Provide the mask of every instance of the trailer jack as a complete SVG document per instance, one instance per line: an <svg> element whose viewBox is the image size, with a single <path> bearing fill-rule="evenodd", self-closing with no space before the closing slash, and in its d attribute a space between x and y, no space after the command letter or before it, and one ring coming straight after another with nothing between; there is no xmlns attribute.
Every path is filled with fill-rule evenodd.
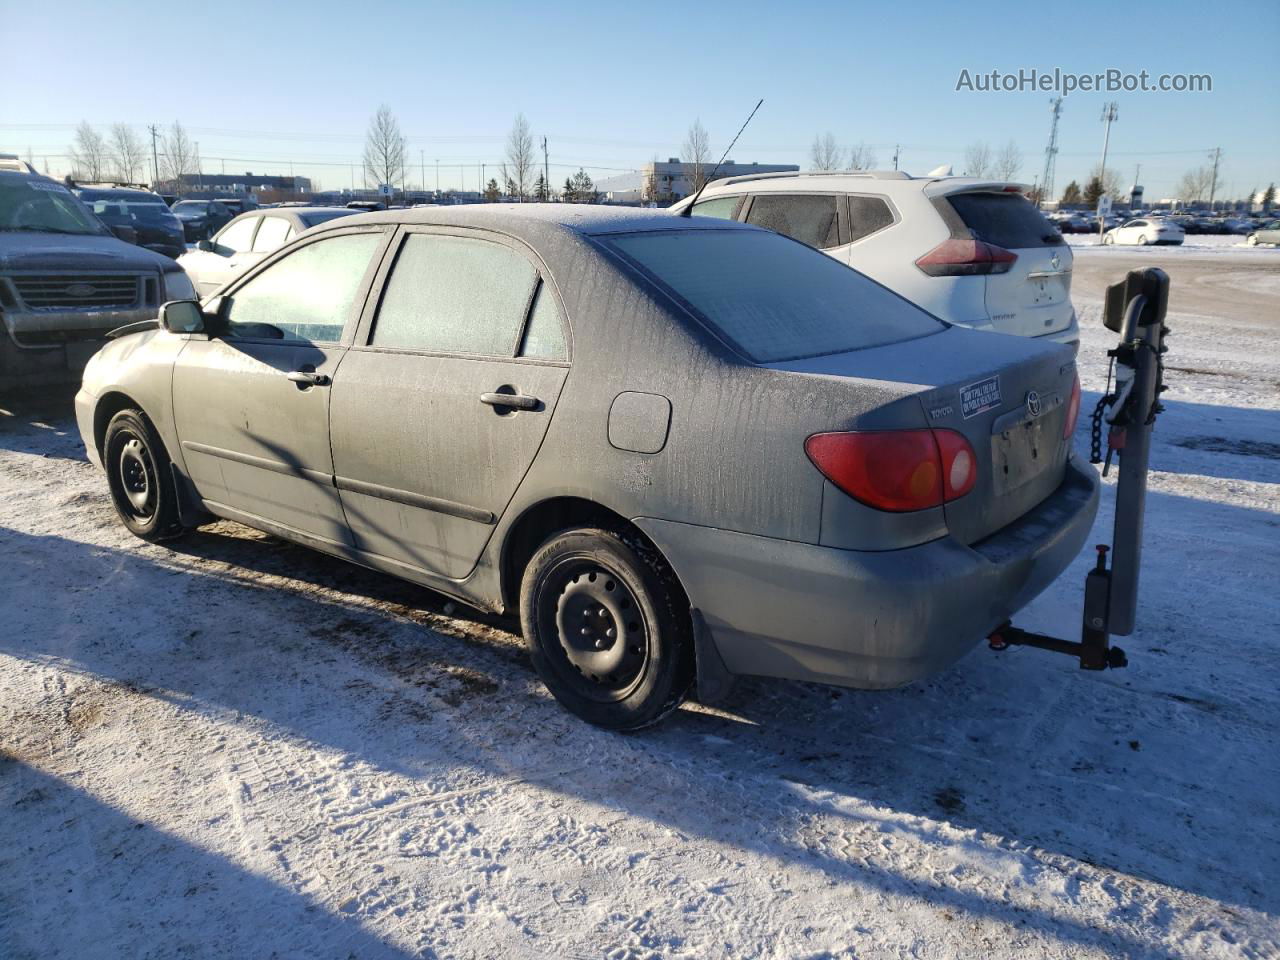
<svg viewBox="0 0 1280 960"><path fill-rule="evenodd" d="M1113 456L1119 453L1120 465L1116 491L1112 546L1097 544L1097 562L1086 578L1080 641L1070 641L1021 629L1006 621L987 638L990 649L1000 652L1012 645L1030 646L1078 658L1081 669L1101 670L1128 666L1125 651L1110 644L1111 635L1130 636L1135 625L1151 434L1158 414L1162 411L1164 338L1170 333L1165 325L1170 279L1162 269L1150 268L1129 273L1125 280L1107 288L1104 316L1104 326L1122 336L1119 345L1108 353L1115 370L1115 389L1102 396L1092 417L1091 463L1102 463L1100 438L1103 418L1109 424L1108 447L1103 475L1108 471Z"/></svg>

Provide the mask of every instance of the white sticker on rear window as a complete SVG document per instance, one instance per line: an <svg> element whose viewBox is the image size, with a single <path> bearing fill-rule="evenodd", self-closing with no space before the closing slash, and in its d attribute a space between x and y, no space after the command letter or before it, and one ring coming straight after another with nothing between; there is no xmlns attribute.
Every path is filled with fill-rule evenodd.
<svg viewBox="0 0 1280 960"><path fill-rule="evenodd" d="M69 193L69 191L62 185L46 181L38 180L28 180L28 185L31 189L49 192L54 192Z"/></svg>
<svg viewBox="0 0 1280 960"><path fill-rule="evenodd" d="M960 394L962 417L968 419L989 410L999 407L1001 403L1001 395L998 375L961 387Z"/></svg>

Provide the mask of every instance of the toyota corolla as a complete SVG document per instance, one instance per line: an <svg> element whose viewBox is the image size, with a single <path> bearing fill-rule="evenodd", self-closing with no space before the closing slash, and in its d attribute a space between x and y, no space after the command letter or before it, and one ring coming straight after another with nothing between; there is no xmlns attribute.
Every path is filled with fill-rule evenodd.
<svg viewBox="0 0 1280 960"><path fill-rule="evenodd" d="M297 238L204 302L169 302L151 328L122 333L90 362L76 406L81 431L126 527L148 541L177 536L214 517L227 518L425 586L479 608L518 615L535 668L557 700L591 723L628 730L659 720L696 687L705 692L736 673L872 688L897 686L947 667L1037 595L1078 555L1098 507L1097 475L1071 452L1080 393L1071 347L951 327L856 271L787 237L737 222L570 205L481 206L387 211L339 220Z"/></svg>

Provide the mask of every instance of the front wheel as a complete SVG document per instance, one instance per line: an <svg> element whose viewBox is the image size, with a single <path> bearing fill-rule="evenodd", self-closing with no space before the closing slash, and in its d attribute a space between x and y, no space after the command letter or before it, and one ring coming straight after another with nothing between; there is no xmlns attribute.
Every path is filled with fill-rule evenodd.
<svg viewBox="0 0 1280 960"><path fill-rule="evenodd" d="M151 542L171 538L184 532L179 517L176 491L170 476L170 461L161 440L143 413L135 409L126 409L117 413L108 424L103 443L103 459L113 504L121 520L134 535Z"/></svg>
<svg viewBox="0 0 1280 960"><path fill-rule="evenodd" d="M1113 245L1115 241L1113 236L1107 234L1103 236L1103 241L1102 241L1104 245Z"/></svg>
<svg viewBox="0 0 1280 960"><path fill-rule="evenodd" d="M1148 245L1149 241L1146 235L1140 235L1138 239L1138 245Z"/></svg>
<svg viewBox="0 0 1280 960"><path fill-rule="evenodd" d="M688 606L674 577L655 550L634 533L595 528L579 528L554 534L535 552L523 575L520 599L521 624L528 649L537 672L555 698L571 712L595 725L616 730L635 730L659 721L682 703L693 678L692 628Z"/></svg>
<svg viewBox="0 0 1280 960"><path fill-rule="evenodd" d="M1257 236L1254 234L1250 234L1247 239L1247 244L1251 246L1257 246L1259 242Z"/></svg>

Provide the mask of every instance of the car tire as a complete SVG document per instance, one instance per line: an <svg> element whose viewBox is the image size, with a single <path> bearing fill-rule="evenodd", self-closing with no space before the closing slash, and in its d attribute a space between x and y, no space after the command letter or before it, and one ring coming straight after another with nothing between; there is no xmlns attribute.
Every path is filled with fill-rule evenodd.
<svg viewBox="0 0 1280 960"><path fill-rule="evenodd" d="M1257 236L1254 234L1250 234L1247 239L1247 244L1251 246L1257 246L1259 242Z"/></svg>
<svg viewBox="0 0 1280 960"><path fill-rule="evenodd" d="M1115 241L1114 237L1108 234L1104 234L1102 242L1103 242L1103 245L1114 245Z"/></svg>
<svg viewBox="0 0 1280 960"><path fill-rule="evenodd" d="M1144 246L1149 244L1148 238L1144 235L1139 235L1137 243Z"/></svg>
<svg viewBox="0 0 1280 960"><path fill-rule="evenodd" d="M113 416L104 435L102 457L113 504L119 517L129 531L141 539L154 542L172 538L185 532L179 517L176 489L171 477L170 461L162 441L145 415L138 409L124 409Z"/></svg>
<svg viewBox="0 0 1280 960"><path fill-rule="evenodd" d="M695 677L690 609L678 582L658 552L634 532L599 528L575 528L555 533L538 548L525 569L520 590L520 617L527 648L540 678L562 706L593 725L620 731L636 730L658 722L682 703Z"/></svg>

